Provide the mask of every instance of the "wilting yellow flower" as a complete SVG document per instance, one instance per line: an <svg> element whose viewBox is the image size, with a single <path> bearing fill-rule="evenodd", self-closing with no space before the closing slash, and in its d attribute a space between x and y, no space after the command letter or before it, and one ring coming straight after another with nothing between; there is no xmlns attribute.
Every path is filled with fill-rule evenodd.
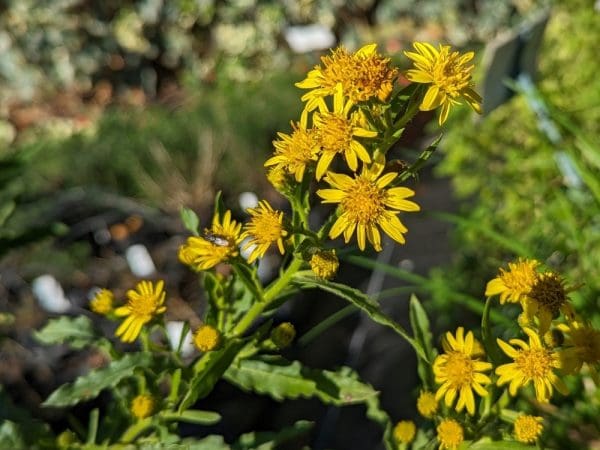
<svg viewBox="0 0 600 450"><path fill-rule="evenodd" d="M377 136L377 132L364 128L364 120L360 111L350 112L352 105L351 101L345 101L341 89L341 85L338 85L334 93L333 110L330 111L325 103L313 116L313 121L317 139L321 152L316 168L316 179L320 180L329 167L336 154L343 155L348 166L352 171L356 171L359 159L365 163L371 163L371 158L365 147L355 137L371 138Z"/></svg>
<svg viewBox="0 0 600 450"><path fill-rule="evenodd" d="M542 417L527 415L521 415L514 421L514 435L519 442L526 443L534 443L542 432L543 431L543 427L542 423L543 421Z"/></svg>
<svg viewBox="0 0 600 450"><path fill-rule="evenodd" d="M266 176L268 180L271 184L277 191L285 194L288 187L288 175L284 167L280 165L275 165L268 168Z"/></svg>
<svg viewBox="0 0 600 450"><path fill-rule="evenodd" d="M525 300L537 278L536 268L541 264L535 260L529 260L520 260L515 263L508 263L509 271L500 268L500 272L498 276L487 283L485 294L488 297L500 294L499 300L502 305L506 302L515 303Z"/></svg>
<svg viewBox="0 0 600 450"><path fill-rule="evenodd" d="M432 418L436 414L438 407L438 402L435 396L435 394L429 391L421 391L421 392L417 400L417 410L423 417L428 418Z"/></svg>
<svg viewBox="0 0 600 450"><path fill-rule="evenodd" d="M334 239L343 233L345 242L348 243L356 229L358 245L361 250L365 249L366 238L370 242L376 251L382 251L379 227L394 240L400 243L405 243L403 234L408 231L397 216L400 211L420 211L419 205L405 199L414 195L414 191L405 187L397 187L385 188L396 178L399 173L393 172L382 174L385 164L377 161L369 168L364 166L361 174L353 177L343 174L328 172L325 180L333 189L319 189L316 194L323 199L323 203L339 203L339 209L341 213L333 225L329 233L329 238Z"/></svg>
<svg viewBox="0 0 600 450"><path fill-rule="evenodd" d="M141 419L151 416L154 410L155 406L155 402L153 397L147 394L142 394L137 396L132 400L130 409L134 417Z"/></svg>
<svg viewBox="0 0 600 450"><path fill-rule="evenodd" d="M541 402L548 402L553 393L553 387L563 394L567 395L567 387L559 377L554 373L554 369L561 367L560 355L554 351L543 347L541 340L537 333L528 327L523 329L529 338L529 344L520 339L513 339L509 341L512 346L497 338L498 344L505 354L515 361L496 367L495 373L500 377L497 381L498 387L509 383L509 394L515 397L519 388L526 386L529 382L533 382L537 400Z"/></svg>
<svg viewBox="0 0 600 450"><path fill-rule="evenodd" d="M221 335L219 331L214 327L210 325L203 325L198 328L194 334L193 341L195 346L202 352L208 352L216 349L219 345L221 341Z"/></svg>
<svg viewBox="0 0 600 450"><path fill-rule="evenodd" d="M111 312L113 308L114 294L110 290L106 289L100 289L95 295L90 302L90 308L94 313L105 315Z"/></svg>
<svg viewBox="0 0 600 450"><path fill-rule="evenodd" d="M283 322L273 329L271 333L270 337L273 342L279 349L283 349L289 347L293 341L296 335L296 331L294 325L289 322Z"/></svg>
<svg viewBox="0 0 600 450"><path fill-rule="evenodd" d="M339 262L335 250L318 250L312 255L309 263L312 271L318 277L322 279L329 280L333 278L337 272L339 266Z"/></svg>
<svg viewBox="0 0 600 450"><path fill-rule="evenodd" d="M439 442L439 450L456 450L462 443L464 439L464 433L463 428L455 419L443 419L437 427L436 429L437 433L437 438Z"/></svg>
<svg viewBox="0 0 600 450"><path fill-rule="evenodd" d="M587 365L595 379L598 379L598 373L597 368L600 364L600 330L595 329L579 320L567 324L562 324L558 327L560 331L564 332L566 338L563 347L564 349L561 354L562 369L566 372L571 374L578 373L581 369L584 363Z"/></svg>
<svg viewBox="0 0 600 450"><path fill-rule="evenodd" d="M552 319L558 317L561 311L569 318L574 317L574 311L570 304L567 296L568 290L563 279L559 274L552 272L547 272L538 275L525 299L522 303L525 315L530 322L534 317L538 317L540 334L544 334L549 329Z"/></svg>
<svg viewBox="0 0 600 450"><path fill-rule="evenodd" d="M302 101L307 101L306 110L311 111L324 104L324 97L333 95L336 85L341 84L345 96L349 98L352 103L363 102L375 97L384 102L391 92L398 73L397 69L390 66L390 59L384 57L377 53L377 44L367 44L352 54L342 47L333 50L331 55L321 57L322 66L317 66L309 72L303 81L296 83L297 87L311 90L302 97Z"/></svg>
<svg viewBox="0 0 600 450"><path fill-rule="evenodd" d="M166 294L163 289L165 281L159 280L155 287L151 281L142 281L137 284L135 290L129 290L126 294L127 300L127 304L115 309L115 314L121 317L126 316L126 318L118 328L114 334L124 342L132 342L136 339L144 325L149 322L156 316L165 312L166 308L164 304Z"/></svg>
<svg viewBox="0 0 600 450"><path fill-rule="evenodd" d="M303 178L307 165L313 161L317 160L320 149L316 134L314 129L307 129L307 116L303 115L300 122L296 124L292 122L293 133L290 135L279 132L278 134L279 140L273 141L275 149L275 154L264 163L265 167L274 166L281 167L289 174L294 176L295 180L300 183Z"/></svg>
<svg viewBox="0 0 600 450"><path fill-rule="evenodd" d="M256 208L248 208L247 212L251 215L250 221L244 225L244 229L243 238L248 237L250 238L243 248L245 250L254 246L254 248L248 258L248 262L252 263L258 258L263 256L272 244L276 243L281 254L284 254L284 247L283 240L288 234L283 223L283 212L274 210L266 200L261 200Z"/></svg>
<svg viewBox="0 0 600 450"><path fill-rule="evenodd" d="M401 443L408 444L413 441L416 433L416 424L412 421L399 421L394 428L393 433L395 440Z"/></svg>
<svg viewBox="0 0 600 450"><path fill-rule="evenodd" d="M443 354L436 357L433 364L433 371L436 383L441 384L436 393L435 397L438 401L443 397L447 406L451 407L458 394L458 401L455 408L459 412L466 408L469 414L473 415L475 411L475 402L473 390L481 396L487 396L488 392L483 386L492 382L490 378L482 373L493 368L490 363L477 360L475 356L476 346L476 341L471 330L464 336L464 329L459 326L454 337L450 332L446 332L446 339L450 348Z"/></svg>
<svg viewBox="0 0 600 450"><path fill-rule="evenodd" d="M217 213L213 218L211 228L205 230L204 236L200 237L193 236L188 238L185 244L179 248L178 256L180 261L196 270L207 270L223 262L226 262L239 255L239 246L242 242L241 231L241 225L234 220L231 220L231 211L227 210L224 214L222 220Z"/></svg>
<svg viewBox="0 0 600 450"><path fill-rule="evenodd" d="M475 66L467 64L474 58L474 52L468 52L460 56L458 51L451 52L451 47L447 45L439 45L439 49L426 42L414 42L413 46L416 52L403 52L406 56L414 61L414 69L409 70L404 74L408 80L418 83L430 84L430 85L419 108L424 111L429 111L441 106L439 120L440 126L446 121L451 106L460 104L459 98L464 99L477 113L481 113L481 97L473 90L472 71Z"/></svg>

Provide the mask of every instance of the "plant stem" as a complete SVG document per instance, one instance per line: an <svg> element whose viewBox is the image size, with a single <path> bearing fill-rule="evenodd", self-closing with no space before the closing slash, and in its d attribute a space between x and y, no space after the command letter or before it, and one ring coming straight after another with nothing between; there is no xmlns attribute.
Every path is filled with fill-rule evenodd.
<svg viewBox="0 0 600 450"><path fill-rule="evenodd" d="M138 421L129 427L123 434L120 441L123 443L129 443L135 439L140 433L151 427L153 423L152 421L152 417L149 417Z"/></svg>
<svg viewBox="0 0 600 450"><path fill-rule="evenodd" d="M278 279L267 288L263 296L263 300L255 303L251 307L242 318L235 327L232 332L234 336L238 336L244 333L254 321L271 302L276 299L278 295L290 282L294 274L299 270L304 261L295 257L284 272L280 275Z"/></svg>

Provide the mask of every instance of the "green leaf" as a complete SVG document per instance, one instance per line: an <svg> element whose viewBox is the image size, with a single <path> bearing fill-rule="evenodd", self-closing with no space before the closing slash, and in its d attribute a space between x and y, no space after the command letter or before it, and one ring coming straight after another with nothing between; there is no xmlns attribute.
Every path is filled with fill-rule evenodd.
<svg viewBox="0 0 600 450"><path fill-rule="evenodd" d="M425 150L423 150L416 161L409 167L400 174L395 182L397 184L406 180L411 177L416 177L418 173L425 165L429 159L433 154L437 148L442 137L440 134Z"/></svg>
<svg viewBox="0 0 600 450"><path fill-rule="evenodd" d="M232 445L232 450L267 450L276 449L285 442L305 434L313 427L313 423L308 421L300 420L293 425L274 432L252 432L244 434L239 438L237 442Z"/></svg>
<svg viewBox="0 0 600 450"><path fill-rule="evenodd" d="M419 301L417 297L413 294L410 299L409 310L410 321L415 339L422 347L427 357L428 361L433 361L435 357L435 352L432 341L433 339L430 327L430 323L426 312ZM433 382L431 368L430 364L420 358L418 360L418 374L423 384L429 389L433 388Z"/></svg>
<svg viewBox="0 0 600 450"><path fill-rule="evenodd" d="M182 207L180 211L180 216L185 228L193 234L193 235L198 236L199 234L198 230L199 224L199 219L196 213L192 210L190 208Z"/></svg>
<svg viewBox="0 0 600 450"><path fill-rule="evenodd" d="M92 321L87 317L83 316L79 316L75 318L67 316L62 316L58 318L50 320L45 327L33 334L36 339L42 343L48 345L64 343L75 349L81 349L95 341L98 337L94 331Z"/></svg>
<svg viewBox="0 0 600 450"><path fill-rule="evenodd" d="M152 355L149 353L133 353L125 355L122 359L111 362L108 366L92 371L85 375L78 378L72 383L68 383L61 386L50 395L42 405L46 407L50 406L55 407L62 407L72 405L95 398L103 389L116 386L122 379L132 376L135 369L149 366L152 361Z"/></svg>
<svg viewBox="0 0 600 450"><path fill-rule="evenodd" d="M203 355L194 365L194 376L190 382L189 389L182 401L178 411L182 413L196 402L197 400L206 396L211 392L214 386L231 364L239 352L246 344L246 340L236 339L232 339L226 343L220 350L209 352Z"/></svg>
<svg viewBox="0 0 600 450"><path fill-rule="evenodd" d="M255 301L263 301L263 294L261 285L256 273L256 268L248 266L246 263L241 263L235 262L232 266L235 273L238 278L243 284L251 293Z"/></svg>
<svg viewBox="0 0 600 450"><path fill-rule="evenodd" d="M243 390L268 395L276 400L317 397L324 403L338 406L361 403L379 394L371 386L360 381L356 373L349 368L343 367L336 372L307 368L297 361L291 362L279 357L272 358L247 359L231 366L224 375L225 379Z"/></svg>
<svg viewBox="0 0 600 450"><path fill-rule="evenodd" d="M199 424L204 425L210 425L219 422L221 419L221 415L217 413L212 411L194 410L186 410L180 413L166 412L161 414L161 417L167 420L171 420L183 422Z"/></svg>
<svg viewBox="0 0 600 450"><path fill-rule="evenodd" d="M391 420L388 414L380 406L379 397L374 397L367 400L366 404L367 408L366 416L383 428L383 437L382 441L386 449L387 450L396 450L397 446L393 434L393 428Z"/></svg>
<svg viewBox="0 0 600 450"><path fill-rule="evenodd" d="M187 438L181 441L182 447L186 450L231 450L231 448L224 440L222 436L214 435L210 435L200 440L194 440L196 439ZM165 450L164 447L159 445L159 447L155 450Z"/></svg>
<svg viewBox="0 0 600 450"><path fill-rule="evenodd" d="M298 274L294 277L294 282L304 288L317 288L334 294L350 302L369 315L371 319L378 323L389 327L405 339L414 349L420 357L427 361L427 356L420 344L411 337L402 326L390 318L379 309L379 305L365 294L358 290L345 285L324 280L318 279L314 276Z"/></svg>
<svg viewBox="0 0 600 450"><path fill-rule="evenodd" d="M477 442L471 444L468 448L470 450L521 450L534 449L538 447L526 444L515 441L492 441L487 438L485 438Z"/></svg>
<svg viewBox="0 0 600 450"><path fill-rule="evenodd" d="M226 208L223 202L222 195L222 191L218 191L215 196L214 205L214 216L219 216L217 217L222 218L226 211Z"/></svg>
<svg viewBox="0 0 600 450"><path fill-rule="evenodd" d="M23 450L29 449L24 440L22 432L17 424L11 421L7 420L0 425L0 449Z"/></svg>

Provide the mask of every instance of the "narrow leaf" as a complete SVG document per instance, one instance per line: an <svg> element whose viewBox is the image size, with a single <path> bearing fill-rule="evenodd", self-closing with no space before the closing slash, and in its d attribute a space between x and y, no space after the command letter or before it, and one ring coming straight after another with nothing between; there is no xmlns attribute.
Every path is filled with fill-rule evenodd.
<svg viewBox="0 0 600 450"><path fill-rule="evenodd" d="M347 367L343 367L336 372L307 368L297 361L289 361L277 357L275 358L248 359L231 366L225 374L224 378L231 383L246 391L250 391L269 396L276 400L281 401L285 399L308 398L317 397L324 403L338 406L361 403L378 394L371 386L360 381L357 374Z"/></svg>
<svg viewBox="0 0 600 450"><path fill-rule="evenodd" d="M246 340L236 339L231 339L219 350L204 354L194 365L194 375L190 383L189 389L183 399L178 412L182 413L196 402L197 400L206 396L212 391L213 387L230 365L236 356L246 343Z"/></svg>
<svg viewBox="0 0 600 450"><path fill-rule="evenodd" d="M73 405L77 403L95 398L103 389L116 386L122 379L132 376L136 368L149 366L152 361L151 353L134 353L125 355L122 359L111 362L108 366L92 371L86 375L79 377L75 382L65 384L60 387L51 394L42 405L45 406L61 407Z"/></svg>
<svg viewBox="0 0 600 450"><path fill-rule="evenodd" d="M425 310L422 306L417 297L413 294L410 299L409 310L410 321L415 339L422 347L427 357L428 361L432 361L435 357L434 349L432 341L433 339L430 329L430 323ZM422 382L429 389L433 388L433 380L431 374L431 365L419 358L418 361L418 372Z"/></svg>
<svg viewBox="0 0 600 450"><path fill-rule="evenodd" d="M407 331L399 324L382 312L376 302L360 291L342 284L327 281L304 275L296 275L294 281L303 288L317 288L334 294L341 298L347 300L365 312L373 321L391 328L402 337L410 344L420 357L427 361L427 357L423 349L418 342L408 335Z"/></svg>
<svg viewBox="0 0 600 450"><path fill-rule="evenodd" d="M160 415L166 420L170 420L205 425L209 425L217 423L221 420L221 415L217 413L212 411L194 410L186 410L181 413L166 412Z"/></svg>
<svg viewBox="0 0 600 450"><path fill-rule="evenodd" d="M293 425L274 432L252 432L244 434L239 438L237 442L232 445L232 450L268 450L280 448L280 445L290 440L305 434L313 427L313 423L305 420L299 420Z"/></svg>
<svg viewBox="0 0 600 450"><path fill-rule="evenodd" d="M515 441L490 441L488 437L477 442L473 443L469 446L469 450L524 450L533 449L538 448L533 445L529 445Z"/></svg>
<svg viewBox="0 0 600 450"><path fill-rule="evenodd" d="M34 332L34 337L40 342L47 345L58 344L66 344L75 349L81 349L95 341L97 336L94 331L92 321L87 317L83 316L79 316L75 318L67 316L60 316L62 317L50 320L45 327L38 331Z"/></svg>
<svg viewBox="0 0 600 450"><path fill-rule="evenodd" d="M196 213L192 210L190 208L182 207L180 212L180 216L185 228L193 234L193 235L198 236L199 234L198 230L199 224L199 219Z"/></svg>
<svg viewBox="0 0 600 450"><path fill-rule="evenodd" d="M366 403L367 409L366 413L367 417L382 427L383 431L383 437L382 441L386 450L397 450L396 442L393 436L393 428L391 420L388 414L380 406L379 397L373 397L368 399Z"/></svg>

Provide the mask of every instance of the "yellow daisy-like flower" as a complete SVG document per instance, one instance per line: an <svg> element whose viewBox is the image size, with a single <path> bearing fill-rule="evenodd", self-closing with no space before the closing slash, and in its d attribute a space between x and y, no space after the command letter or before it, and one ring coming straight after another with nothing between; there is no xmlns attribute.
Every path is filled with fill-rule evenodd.
<svg viewBox="0 0 600 450"><path fill-rule="evenodd" d="M416 52L403 52L406 56L414 61L414 69L408 70L405 74L406 78L412 82L428 84L430 85L420 106L421 111L429 111L441 106L441 112L439 118L440 126L446 121L451 106L460 104L459 98L464 99L477 113L481 113L481 97L473 89L472 73L474 66L468 64L474 58L474 52L468 52L462 55L456 51L452 52L449 45L439 45L439 49L426 42L414 42L413 46Z"/></svg>
<svg viewBox="0 0 600 450"><path fill-rule="evenodd" d="M211 228L205 230L204 236L200 237L189 237L184 245L179 248L178 256L180 261L196 270L207 270L214 267L220 263L226 262L239 255L239 246L242 242L241 231L241 225L231 218L231 211L227 210L224 214L222 219L219 218L218 214L213 217Z"/></svg>
<svg viewBox="0 0 600 450"><path fill-rule="evenodd" d="M588 366L594 378L598 380L598 373L597 368L600 364L600 330L595 329L588 325L578 320L572 322L568 325L562 324L557 328L565 334L564 350L561 353L562 369L569 374L574 374L579 372L584 364Z"/></svg>
<svg viewBox="0 0 600 450"><path fill-rule="evenodd" d="M339 262L335 250L320 250L315 252L312 256L309 263L312 271L318 277L322 279L329 280L333 278L337 272L339 266Z"/></svg>
<svg viewBox="0 0 600 450"><path fill-rule="evenodd" d="M366 238L370 242L376 251L382 251L379 227L393 239L401 244L405 242L403 234L408 231L396 215L402 211L420 211L419 206L415 203L405 199L414 195L414 191L405 187L386 188L397 176L397 172L390 172L382 174L385 164L377 161L370 168L364 167L361 174L353 177L343 174L328 172L325 180L333 189L319 189L316 194L323 199L323 203L339 203L340 215L333 225L329 233L329 238L334 239L343 233L345 242L348 243L356 229L358 245L361 250L365 249Z"/></svg>
<svg viewBox="0 0 600 450"><path fill-rule="evenodd" d="M275 165L268 168L266 176L268 180L275 189L279 192L285 194L288 187L288 175L286 170L283 166L279 165Z"/></svg>
<svg viewBox="0 0 600 450"><path fill-rule="evenodd" d="M254 246L248 259L249 264L253 262L258 258L264 256L266 252L272 244L276 243L281 255L285 252L283 240L288 234L283 223L283 212L274 210L266 200L261 200L256 208L248 208L247 212L251 215L251 219L244 227L243 238L250 237L249 241L243 247L244 250Z"/></svg>
<svg viewBox="0 0 600 450"><path fill-rule="evenodd" d="M334 93L336 85L341 84L344 93L354 104L376 98L384 102L393 90L393 86L398 74L398 70L390 65L390 59L384 57L377 53L377 44L367 44L352 54L342 47L333 50L331 55L321 57L322 66L317 66L309 72L303 81L296 83L297 87L311 90L302 97L302 101L307 101L306 110L311 111L324 104L323 98Z"/></svg>
<svg viewBox="0 0 600 450"><path fill-rule="evenodd" d="M436 393L435 399L439 401L443 396L446 406L451 407L458 394L458 401L455 409L459 412L466 408L468 413L473 415L475 411L475 401L473 390L481 396L487 396L488 392L483 386L492 382L487 375L481 373L492 369L492 365L487 362L476 360L476 341L471 330L464 336L464 329L459 326L454 337L449 331L445 336L450 348L443 354L436 357L433 364L433 371L436 383L441 384Z"/></svg>
<svg viewBox="0 0 600 450"><path fill-rule="evenodd" d="M569 318L574 317L574 311L570 304L567 296L568 290L565 285L565 282L560 275L554 272L547 272L542 274L538 274L528 294L522 303L525 315L528 320L532 321L534 317L538 317L540 334L543 335L548 331L552 320L558 317L561 311Z"/></svg>
<svg viewBox="0 0 600 450"><path fill-rule="evenodd" d="M143 326L150 321L156 316L165 312L167 307L164 304L166 294L163 289L165 281L159 280L155 287L151 281L143 281L139 282L134 290L129 290L126 294L127 300L127 304L115 309L115 314L120 317L126 316L126 318L114 334L124 342L133 342L138 336Z"/></svg>
<svg viewBox="0 0 600 450"><path fill-rule="evenodd" d="M496 367L495 373L500 377L497 381L498 387L509 383L509 394L515 397L519 388L526 386L529 382L533 382L537 400L541 402L548 402L553 393L553 388L566 395L568 391L566 386L560 378L555 374L554 370L561 367L560 354L544 347L538 334L530 328L523 328L524 332L529 336L529 344L520 339L513 339L509 341L512 346L497 338L498 344L505 354L515 361Z"/></svg>
<svg viewBox="0 0 600 450"><path fill-rule="evenodd" d="M334 92L333 108L331 112L325 103L320 107L319 112L313 115L313 122L317 140L321 152L316 169L316 179L320 180L327 170L336 155L343 155L348 166L352 171L356 171L359 159L366 164L371 162L370 155L362 144L354 138L359 137L372 138L377 136L377 132L369 130L363 127L365 121L360 111L350 112L353 105L351 101L345 101L340 84Z"/></svg>
<svg viewBox="0 0 600 450"><path fill-rule="evenodd" d="M95 295L90 302L90 308L94 313L105 315L111 312L113 308L114 294L110 290L106 289L100 289Z"/></svg>
<svg viewBox="0 0 600 450"><path fill-rule="evenodd" d="M515 303L525 300L527 296L537 279L538 274L536 270L540 263L536 260L520 260L515 263L508 263L509 268L508 272L501 268L497 277L487 283L485 295L489 297L500 294L499 300L502 305L506 302Z"/></svg>
<svg viewBox="0 0 600 450"><path fill-rule="evenodd" d="M435 394L429 391L421 391L421 392L417 400L417 410L423 417L428 418L432 418L436 413L438 409L438 402L435 396Z"/></svg>
<svg viewBox="0 0 600 450"><path fill-rule="evenodd" d="M203 325L198 328L194 334L193 341L195 346L202 352L207 352L215 350L219 345L221 341L221 335L219 331L214 327L210 325Z"/></svg>
<svg viewBox="0 0 600 450"><path fill-rule="evenodd" d="M514 421L514 434L517 440L518 441L524 443L534 443L543 431L543 426L542 424L543 420L541 416L521 415Z"/></svg>
<svg viewBox="0 0 600 450"><path fill-rule="evenodd" d="M143 419L148 417L152 415L155 407L155 402L153 397L147 394L142 394L137 396L132 400L130 408L133 416L139 419Z"/></svg>
<svg viewBox="0 0 600 450"><path fill-rule="evenodd" d="M416 424L412 421L401 421L396 424L393 431L393 435L396 441L401 443L408 444L413 441L416 434Z"/></svg>
<svg viewBox="0 0 600 450"><path fill-rule="evenodd" d="M282 133L278 133L279 140L273 141L275 149L275 154L265 162L264 167L277 166L281 167L289 174L294 176L295 180L299 183L302 181L307 165L313 161L317 160L320 149L315 130L311 129L307 129L307 116L303 114L301 120L298 124L292 123L293 133L289 135Z"/></svg>
<svg viewBox="0 0 600 450"><path fill-rule="evenodd" d="M455 419L443 419L437 427L436 429L437 433L437 438L439 442L439 450L456 450L462 443L464 439L464 434L463 427Z"/></svg>

